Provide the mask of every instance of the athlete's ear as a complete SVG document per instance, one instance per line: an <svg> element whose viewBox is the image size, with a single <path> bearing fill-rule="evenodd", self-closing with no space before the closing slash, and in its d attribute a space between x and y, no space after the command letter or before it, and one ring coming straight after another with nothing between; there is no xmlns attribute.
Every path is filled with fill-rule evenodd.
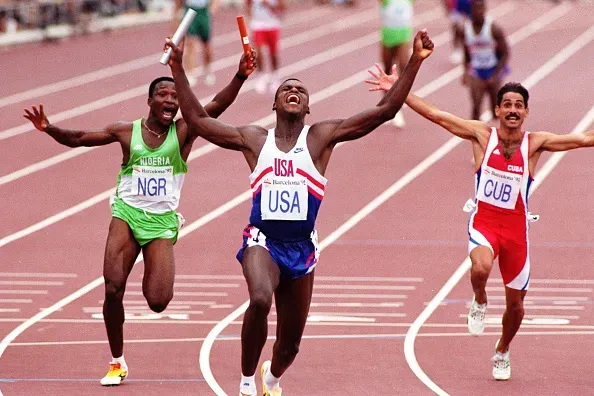
<svg viewBox="0 0 594 396"><path fill-rule="evenodd" d="M529 108L526 108L525 111L525 118L528 117L529 113Z"/></svg>
<svg viewBox="0 0 594 396"><path fill-rule="evenodd" d="M306 114L310 114L310 110L308 105L307 109Z"/></svg>
<svg viewBox="0 0 594 396"><path fill-rule="evenodd" d="M274 103L272 109L272 111L276 111L276 103Z"/></svg>
<svg viewBox="0 0 594 396"><path fill-rule="evenodd" d="M147 100L147 105L150 107L152 103L152 98L149 97Z"/></svg>
<svg viewBox="0 0 594 396"><path fill-rule="evenodd" d="M496 105L495 108L495 115L498 119L499 118L500 110L500 109L499 105Z"/></svg>

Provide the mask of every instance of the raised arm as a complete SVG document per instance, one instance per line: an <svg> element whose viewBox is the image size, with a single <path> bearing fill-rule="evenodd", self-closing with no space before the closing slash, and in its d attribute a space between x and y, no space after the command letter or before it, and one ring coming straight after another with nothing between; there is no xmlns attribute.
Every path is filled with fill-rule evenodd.
<svg viewBox="0 0 594 396"><path fill-rule="evenodd" d="M174 45L168 37L165 44L165 50L170 47L172 50L169 62L175 85L181 112L184 120L188 126L190 133L194 133L221 147L241 151L248 150L248 146L243 134L245 131L249 131L250 127L237 128L212 118L200 103L192 91L188 80L182 65L183 52L181 48Z"/></svg>
<svg viewBox="0 0 594 396"><path fill-rule="evenodd" d="M484 135L489 133L489 126L479 121L462 119L450 113L441 110L432 104L409 92L405 103L413 110L429 120L441 126L453 134L464 139L478 139L479 135ZM377 72L370 70L368 72L375 78L364 81L374 86L369 91L389 91L398 79L395 64L392 69L392 74L389 75L385 73L379 64L376 64Z"/></svg>
<svg viewBox="0 0 594 396"><path fill-rule="evenodd" d="M256 68L257 66L256 52L253 49L250 54L242 54L238 70L231 82L216 95L213 100L203 107L210 117L217 118L234 102L243 84Z"/></svg>
<svg viewBox="0 0 594 396"><path fill-rule="evenodd" d="M583 133L578 133L558 134L547 132L536 132L532 133L533 138L531 142L536 145L535 150L540 151L552 151L550 152L566 151L579 148L594 147L594 130Z"/></svg>
<svg viewBox="0 0 594 396"><path fill-rule="evenodd" d="M99 146L104 145L118 141L118 133L125 129L131 130L131 123L115 123L103 129L95 130L78 130L64 129L51 124L45 114L43 104L39 104L39 109L35 106L30 109L24 109L24 117L30 121L37 130L44 132L49 135L58 142L69 147L89 146Z"/></svg>
<svg viewBox="0 0 594 396"><path fill-rule="evenodd" d="M448 112L441 110L434 105L411 93L406 100L406 104L413 110L430 121L439 125L453 134L463 139L471 140L478 139L480 135L488 134L490 129L487 125L480 121L474 120L466 120Z"/></svg>
<svg viewBox="0 0 594 396"><path fill-rule="evenodd" d="M334 121L327 121L326 125L330 127L335 126L331 134L330 144L335 144L339 142L357 139L366 135L385 122L393 118L402 106L413 84L415 78L422 63L433 52L433 44L425 30L418 32L414 40L414 50L412 55L404 69L402 75L388 91L384 97L376 106L347 119Z"/></svg>

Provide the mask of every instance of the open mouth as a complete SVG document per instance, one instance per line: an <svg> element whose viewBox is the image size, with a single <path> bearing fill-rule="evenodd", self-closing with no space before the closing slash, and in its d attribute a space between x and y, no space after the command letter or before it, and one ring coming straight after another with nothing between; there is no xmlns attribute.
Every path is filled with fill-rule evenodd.
<svg viewBox="0 0 594 396"><path fill-rule="evenodd" d="M163 118L167 120L172 120L174 117L176 113L175 109L171 108L164 108L162 114L163 114Z"/></svg>
<svg viewBox="0 0 594 396"><path fill-rule="evenodd" d="M294 94L292 94L287 97L286 102L290 104L298 104L300 103L300 99L298 95Z"/></svg>

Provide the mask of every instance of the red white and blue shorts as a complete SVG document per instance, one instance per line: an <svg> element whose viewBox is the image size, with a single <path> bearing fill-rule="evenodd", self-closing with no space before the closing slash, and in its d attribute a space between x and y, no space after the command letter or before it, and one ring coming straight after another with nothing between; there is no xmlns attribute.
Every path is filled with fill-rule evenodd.
<svg viewBox="0 0 594 396"><path fill-rule="evenodd" d="M316 229L311 233L310 238L297 241L285 241L268 238L257 228L252 225L247 225L243 231L243 244L236 256L237 260L242 263L244 253L246 248L254 246L259 246L265 248L279 268L281 273L281 279L289 279L294 280L302 277L312 272L319 260L318 236Z"/></svg>
<svg viewBox="0 0 594 396"><path fill-rule="evenodd" d="M474 212L469 221L469 240L468 249L469 253L478 246L486 246L492 251L494 259L498 258L500 270L504 283L507 287L518 290L527 290L529 286L530 274L530 263L528 245L528 222L526 216L515 214L494 214L480 210Z"/></svg>

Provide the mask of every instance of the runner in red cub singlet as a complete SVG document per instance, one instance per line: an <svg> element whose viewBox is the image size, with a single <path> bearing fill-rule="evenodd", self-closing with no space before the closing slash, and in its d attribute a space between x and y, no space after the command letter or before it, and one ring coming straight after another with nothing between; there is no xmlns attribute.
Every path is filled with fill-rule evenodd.
<svg viewBox="0 0 594 396"><path fill-rule="evenodd" d="M495 347L492 374L496 380L508 380L511 375L509 346L520 326L524 315L523 301L528 289L530 276L530 264L528 248L528 222L536 218L528 213L528 196L534 170L541 154L546 151L564 151L577 148L594 146L594 130L581 134L556 134L548 132L527 132L521 128L529 112L528 107L529 92L519 83L507 83L498 91L495 112L499 120L499 128L492 128L479 121L463 119L442 110L410 93L406 102L414 111L459 137L471 141L476 166L475 183L475 199L465 205L471 213L469 224L469 253L471 261L471 280L474 296L467 319L469 332L474 335L482 334L487 304L486 284L495 259L499 258L500 269L505 286L506 306L502 322L502 334ZM389 90L398 76L388 75L378 66L378 72L371 72L374 79L366 81L374 86L371 90Z"/></svg>

